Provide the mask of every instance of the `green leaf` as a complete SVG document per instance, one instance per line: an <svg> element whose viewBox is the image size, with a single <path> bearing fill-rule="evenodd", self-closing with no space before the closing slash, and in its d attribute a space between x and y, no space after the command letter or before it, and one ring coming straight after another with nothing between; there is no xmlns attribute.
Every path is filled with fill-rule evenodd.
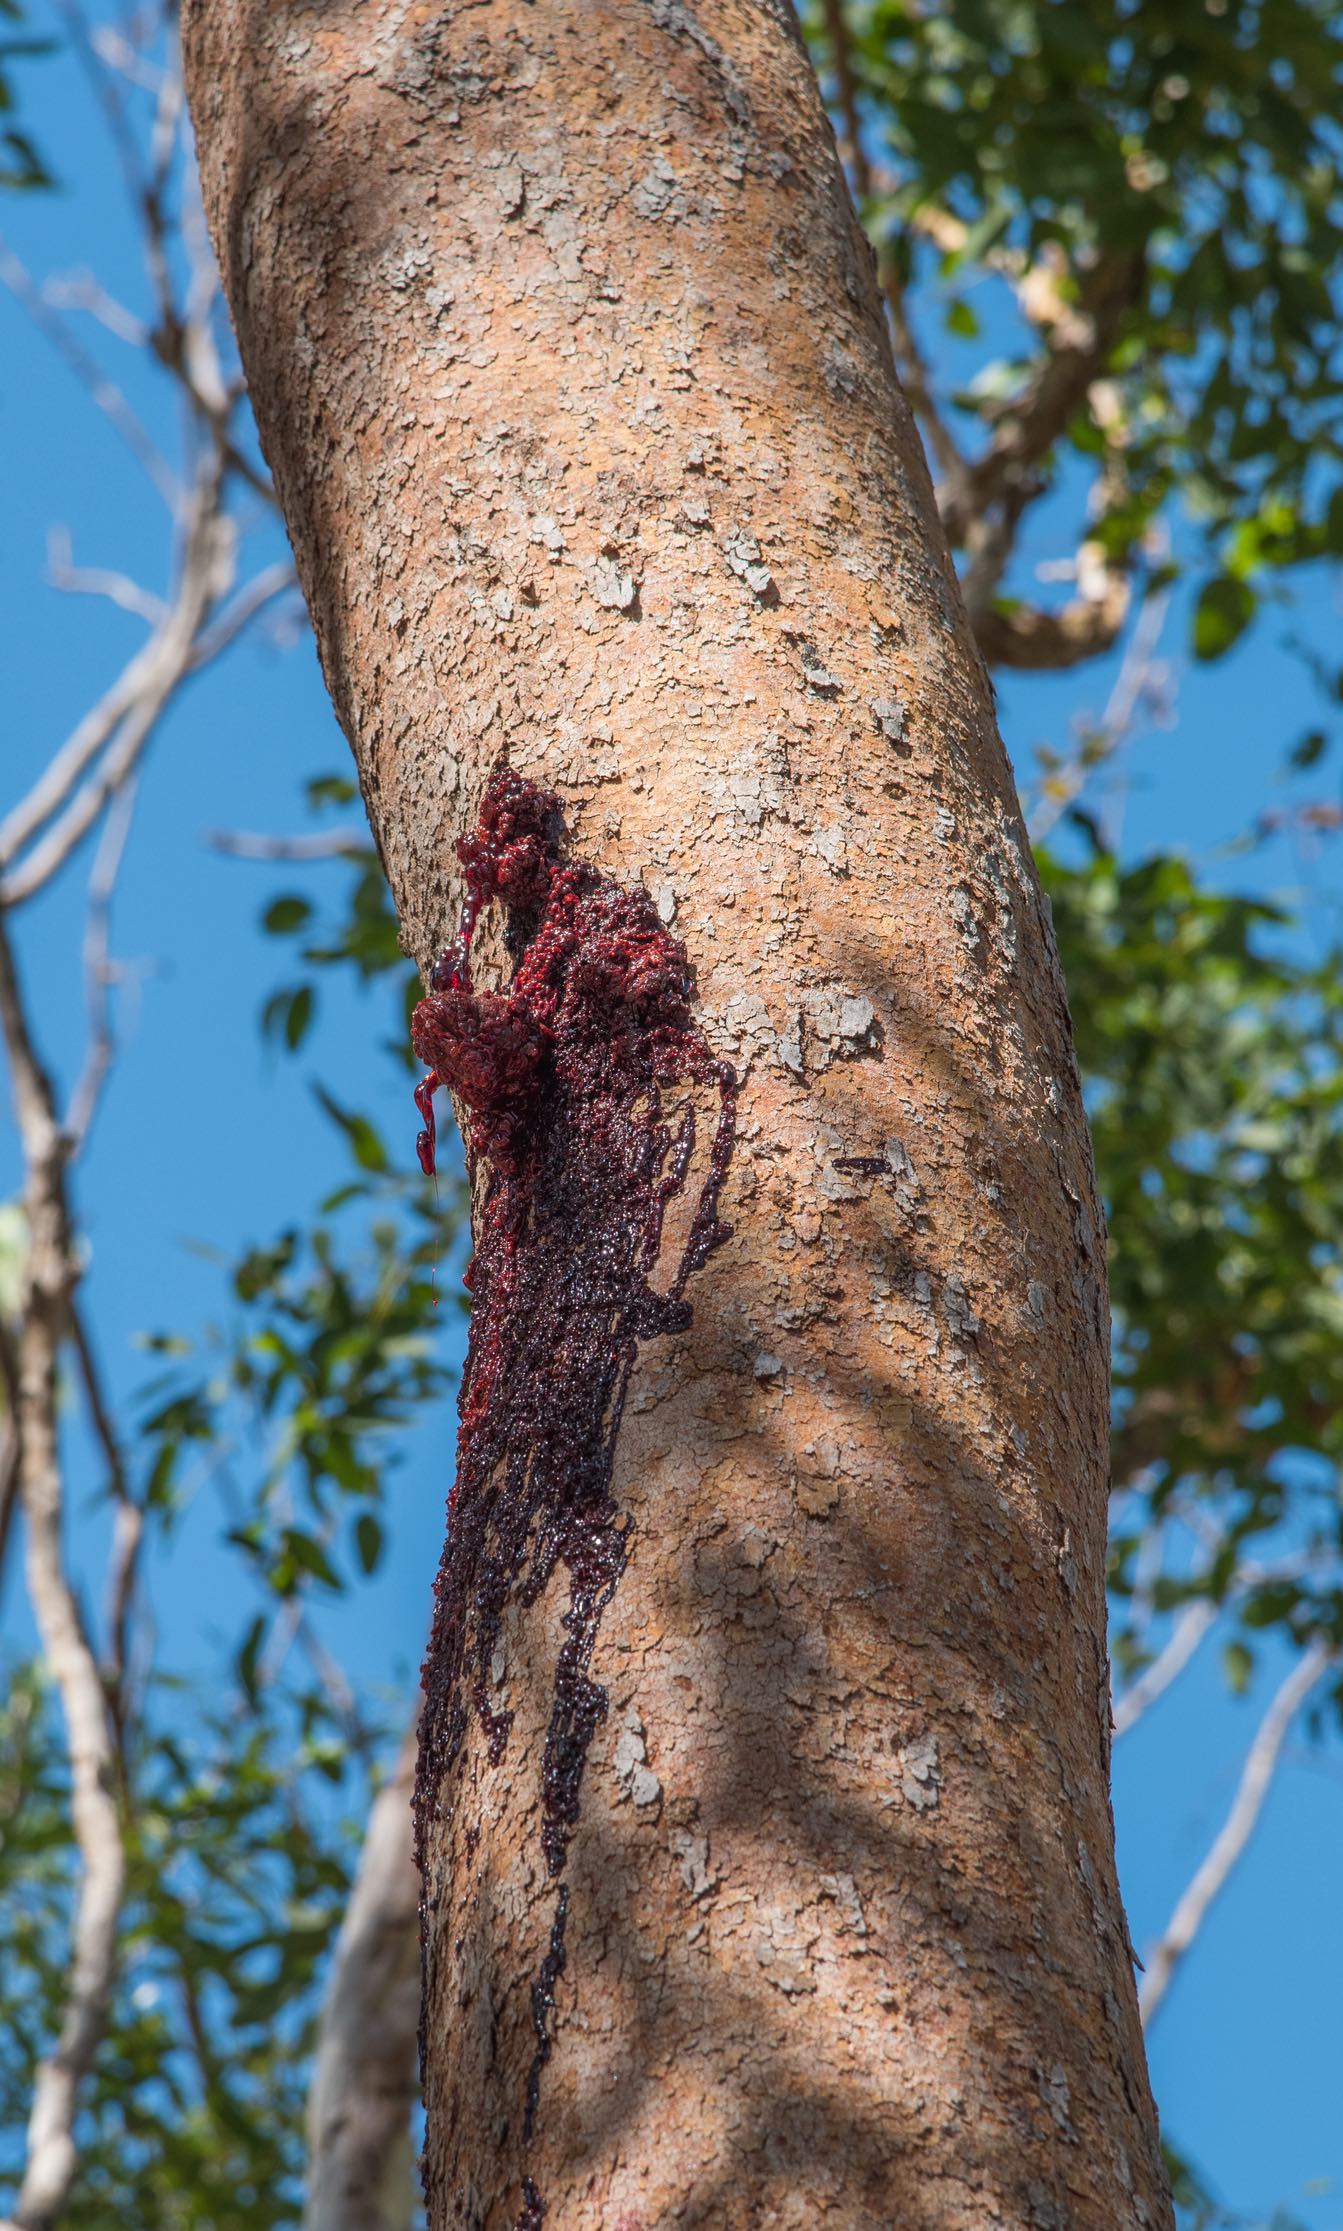
<svg viewBox="0 0 1343 2231"><path fill-rule="evenodd" d="M262 915L262 927L268 934L277 935L290 934L304 926L310 920L313 910L311 904L306 898L296 894L285 894L273 900Z"/></svg>
<svg viewBox="0 0 1343 2231"><path fill-rule="evenodd" d="M256 1676L259 1656L268 1623L263 1614L257 1614L248 1627L237 1657L238 1678L251 1704L255 1706L258 1700Z"/></svg>
<svg viewBox="0 0 1343 2231"><path fill-rule="evenodd" d="M1244 1606L1241 1614L1243 1623L1253 1629L1262 1629L1285 1622L1296 1609L1301 1600L1301 1590L1295 1583L1288 1581L1274 1581L1256 1589Z"/></svg>
<svg viewBox="0 0 1343 2231"><path fill-rule="evenodd" d="M348 804L358 797L358 785L350 778L333 774L328 774L311 780L306 784L306 794L310 805L315 808L327 804Z"/></svg>
<svg viewBox="0 0 1343 2231"><path fill-rule="evenodd" d="M380 1522L372 1513L364 1512L359 1517L356 1523L355 1531L358 1554L362 1569L366 1575L372 1575L380 1562L384 1545L384 1531Z"/></svg>
<svg viewBox="0 0 1343 2231"><path fill-rule="evenodd" d="M1290 751L1288 761L1290 767L1300 770L1308 768L1318 763L1327 749L1328 737L1324 730L1316 729L1306 733Z"/></svg>
<svg viewBox="0 0 1343 2231"><path fill-rule="evenodd" d="M361 1168L376 1173L386 1172L390 1166L387 1153L379 1134L368 1118L357 1112L344 1109L324 1087L316 1083L313 1088L315 1096L327 1114L340 1128L349 1140L356 1161Z"/></svg>
<svg viewBox="0 0 1343 2231"><path fill-rule="evenodd" d="M343 1592L344 1584L332 1565L324 1548L316 1538L302 1530L290 1527L283 1530L284 1553L294 1565L316 1578L336 1592Z"/></svg>
<svg viewBox="0 0 1343 2231"><path fill-rule="evenodd" d="M972 340L978 338L981 328L973 308L963 299L957 299L951 303L946 312L944 322L946 330L953 335Z"/></svg>
<svg viewBox="0 0 1343 2231"><path fill-rule="evenodd" d="M1233 1694L1242 1695L1247 1692L1253 1675L1255 1660L1252 1652L1243 1642L1232 1640L1225 1645L1223 1652L1223 1669L1228 1686Z"/></svg>
<svg viewBox="0 0 1343 2231"><path fill-rule="evenodd" d="M301 985L290 997L284 1023L284 1038L289 1050L296 1051L307 1035L312 1023L316 996L309 985Z"/></svg>
<svg viewBox="0 0 1343 2231"><path fill-rule="evenodd" d="M263 1037L270 1039L280 1036L291 1052L297 1050L309 1031L314 1015L315 995L310 985L282 988L268 998L262 1010L261 1023Z"/></svg>
<svg viewBox="0 0 1343 2231"><path fill-rule="evenodd" d="M1193 645L1195 656L1204 661L1214 660L1224 655L1241 636L1253 617L1257 604L1256 593L1247 582L1225 572L1206 583L1198 597L1193 619Z"/></svg>

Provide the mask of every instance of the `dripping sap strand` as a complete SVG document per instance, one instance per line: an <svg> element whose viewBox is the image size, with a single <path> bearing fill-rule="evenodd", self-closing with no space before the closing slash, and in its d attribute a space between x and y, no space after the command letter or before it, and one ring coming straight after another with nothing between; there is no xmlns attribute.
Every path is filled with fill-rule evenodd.
<svg viewBox="0 0 1343 2231"><path fill-rule="evenodd" d="M476 829L457 844L468 885L460 930L412 1019L413 1045L430 1072L417 1088L422 1166L434 1165L433 1089L442 1082L459 1105L476 1203L475 1251L466 1275L473 1310L459 1405L458 1459L428 1652L416 1811L421 1858L443 1779L453 1768L474 1712L493 1761L503 1757L513 1719L490 1676L506 1604L534 1605L560 1566L570 1589L543 1750L541 1844L547 1877L563 1875L590 1743L608 1713L607 1693L589 1674L600 1621L625 1569L632 1525L611 1497L615 1444L639 1343L688 1326L687 1282L729 1233L717 1214L735 1131L736 1076L713 1055L691 1013L695 985L687 956L641 888L623 889L587 863L562 858L559 802L501 764L489 780ZM569 1886L558 1880L553 1930L532 1991L533 2058L526 2082L525 2138L534 2131L542 2072L551 2052L555 1986L564 1969ZM715 1092L719 1116L687 1236L665 1291L652 1288L668 1209L690 1179L695 1143L695 1087ZM471 941L483 906L505 906L517 965L507 994L473 991ZM690 1092L674 1126L663 1118L663 1095L677 1088ZM531 2185L520 2227L538 2222L545 2203Z"/></svg>

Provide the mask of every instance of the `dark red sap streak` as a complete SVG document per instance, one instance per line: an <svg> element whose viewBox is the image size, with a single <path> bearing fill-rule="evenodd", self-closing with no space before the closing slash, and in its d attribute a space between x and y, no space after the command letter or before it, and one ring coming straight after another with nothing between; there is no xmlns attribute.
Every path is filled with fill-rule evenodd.
<svg viewBox="0 0 1343 2231"><path fill-rule="evenodd" d="M417 1108L423 1119L424 1126L417 1135L416 1152L422 1169L427 1176L436 1175L436 1122L432 1096L442 1081L433 1070L415 1088L413 1096Z"/></svg>
<svg viewBox="0 0 1343 2231"><path fill-rule="evenodd" d="M511 1714L494 1706L490 1670L509 1597L533 1605L562 1564L570 1587L543 1757L542 1848L550 1877L563 1873L590 1742L607 1711L606 1693L588 1672L601 1616L625 1569L630 1529L610 1494L616 1439L639 1342L688 1325L687 1280L728 1233L717 1212L732 1147L737 1081L713 1056L692 1016L693 978L687 956L640 889L622 890L585 863L561 859L559 802L501 765L491 777L476 830L458 843L469 889L460 929L413 1018L414 1049L432 1070L415 1095L426 1125L419 1142L423 1166L433 1167L432 1089L441 1080L463 1111L467 1154L478 1183L476 1249L466 1277L474 1305L461 1395L458 1461L424 1678L426 1700L415 1805L420 1845L474 1709L498 1760L508 1742ZM687 1239L665 1288L653 1290L667 1209L690 1178L696 1137L695 1087L716 1095L717 1123ZM561 1884L548 1951L531 1994L535 2046L524 2126L529 2136L551 2040L555 1984L564 1967L567 1891ZM517 967L507 995L473 992L469 952L480 909L496 901L506 906ZM530 2188L523 2223L538 2222L539 2196Z"/></svg>

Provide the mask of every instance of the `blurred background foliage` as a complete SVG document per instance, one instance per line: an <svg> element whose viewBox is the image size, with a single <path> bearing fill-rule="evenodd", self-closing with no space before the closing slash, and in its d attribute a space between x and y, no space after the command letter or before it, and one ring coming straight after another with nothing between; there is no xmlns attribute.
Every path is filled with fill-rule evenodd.
<svg viewBox="0 0 1343 2231"><path fill-rule="evenodd" d="M18 0L0 0L0 186L17 189L50 186L53 181L34 143L19 121L15 65L51 52L53 41L30 35L25 26L25 11Z"/></svg>
<svg viewBox="0 0 1343 2231"><path fill-rule="evenodd" d="M1030 804L1068 981L1111 1233L1116 1375L1112 1583L1117 1704L1156 1695L1206 1633L1234 1692L1250 1691L1263 1653L1320 1655L1311 1704L1321 1734L1343 1709L1342 1649L1343 1005L1337 947L1304 937L1291 911L1235 894L1232 860L1212 886L1172 852L1123 857L1104 800L1141 705L1153 706L1159 621L1173 592L1193 670L1291 609L1305 575L1343 554L1339 394L1340 18L1320 0L951 0L810 0L803 18L887 292L895 351L924 431L980 638L992 664L1056 669L1124 653L1112 707L1037 754ZM427 1417L445 1435L442 1313L455 1311L467 1199L459 1166L428 1186L400 1137L385 1137L348 1082L382 1061L409 1082L407 1011L416 994L375 855L356 830L323 852L321 833L358 810L353 784L334 772L306 790L315 865L285 869L262 913L277 965L257 1026L280 1056L301 1058L338 977L372 987L379 1023L318 1098L349 1166L341 1184L219 1266L216 1321L147 1335L142 1400L107 1436L109 1482L165 1545L205 1481L221 1500L221 1551L246 1575L249 1609L204 1683L156 1667L151 1606L109 1685L129 1870L120 1963L105 2037L79 2119L81 2169L64 2222L174 2231L293 2225L301 2219L305 2098L321 1987L373 1793L403 1732L404 1697L359 1694L321 1639L319 1607L377 1572L396 1521L396 1465ZM19 2175L35 2068L62 2016L76 1870L64 1736L40 1660L8 1645L0 1723L0 2186ZM1277 744L1277 764L1316 786L1289 809L1323 843L1342 818L1330 791L1343 670L1304 626L1291 639L1319 688L1319 723ZM22 121L23 73L54 35L0 0L0 182L40 190L52 180ZM1189 2225L1246 2223L1172 2154L1176 2195ZM12 1319L25 1234L13 1209L0 1214L0 1318ZM1266 761L1264 810L1245 847L1279 824ZM1067 555L1038 566L1037 514ZM79 37L81 18L59 10L54 36Z"/></svg>

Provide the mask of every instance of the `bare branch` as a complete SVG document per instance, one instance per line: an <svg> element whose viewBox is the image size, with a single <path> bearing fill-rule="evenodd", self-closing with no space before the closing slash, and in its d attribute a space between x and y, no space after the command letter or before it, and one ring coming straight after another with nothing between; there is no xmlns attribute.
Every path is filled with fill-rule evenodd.
<svg viewBox="0 0 1343 2231"><path fill-rule="evenodd" d="M303 2231L405 2231L414 2209L411 2113L417 2093L416 2046L420 1998L417 1928L420 1881L414 1861L411 1804L417 1745L414 1726L402 1746L394 1774L374 1801L360 1865L337 1944L320 2024L308 2115L308 2174Z"/></svg>
<svg viewBox="0 0 1343 2231"><path fill-rule="evenodd" d="M116 152L129 198L137 216L144 213L146 181L138 144L129 120L124 93L108 67L101 42L96 41L82 9L72 0L56 0L57 10L63 20L69 40L87 76L103 114ZM125 40L120 44L128 56L132 50Z"/></svg>
<svg viewBox="0 0 1343 2231"><path fill-rule="evenodd" d="M824 17L842 126L840 154L852 180L856 197L860 204L869 200L873 191L871 171L863 145L849 33L842 0L824 0Z"/></svg>
<svg viewBox="0 0 1343 2231"><path fill-rule="evenodd" d="M937 406L928 369L905 307L904 291L892 258L886 257L880 261L879 276L888 309L897 370L907 398L923 426L934 459L947 487L960 486L967 468L965 456Z"/></svg>
<svg viewBox="0 0 1343 2231"><path fill-rule="evenodd" d="M20 1487L19 1468L20 1451L17 1424L13 1417L7 1414L0 1429L0 1592L3 1588L14 1519L17 1513Z"/></svg>
<svg viewBox="0 0 1343 2231"><path fill-rule="evenodd" d="M114 1053L110 992L115 973L110 957L109 938L111 902L133 814L135 786L129 779L114 799L99 844L90 881L88 913L84 944L84 970L90 1037L83 1071L72 1098L65 1126L72 1156L82 1148L92 1124Z"/></svg>
<svg viewBox="0 0 1343 2231"><path fill-rule="evenodd" d="M1100 768L1110 763L1125 744L1144 703L1157 697L1157 652L1169 604L1169 594L1163 590L1148 596L1140 607L1139 616L1100 721L1085 737L1066 765L1054 767L1046 779L1039 802L1030 815L1031 839L1039 844Z"/></svg>
<svg viewBox="0 0 1343 2231"><path fill-rule="evenodd" d="M65 743L54 755L31 790L0 826L0 866L8 865L63 805L77 781L106 745L150 682L162 652L156 637L134 657L98 703L82 719Z"/></svg>
<svg viewBox="0 0 1343 2231"><path fill-rule="evenodd" d="M972 622L980 648L989 664L1027 670L1063 670L1103 654L1114 645L1126 622L1131 602L1131 585L1126 575L1107 569L1099 596L1078 598L1053 612L1022 604L1001 609L988 602L972 609ZM1001 557L1005 561L1015 535L1015 520Z"/></svg>
<svg viewBox="0 0 1343 2231"><path fill-rule="evenodd" d="M20 1488L20 1443L18 1423L19 1372L17 1352L9 1325L0 1316L0 1387L3 1391L4 1411L0 1424L0 1593L3 1589L14 1522L18 1507Z"/></svg>
<svg viewBox="0 0 1343 2231"><path fill-rule="evenodd" d="M1209 1912L1242 1855L1259 1818L1292 1721L1314 1686L1335 1661L1335 1653L1322 1641L1314 1642L1301 1656L1275 1694L1247 1754L1237 1791L1222 1827L1202 1863L1174 1909L1166 1930L1149 1957L1140 1995L1140 2010L1144 2026L1149 2026L1163 2002L1178 1965L1191 1948Z"/></svg>
<svg viewBox="0 0 1343 2231"><path fill-rule="evenodd" d="M1187 1605L1177 1620L1165 1646L1145 1669L1115 1701L1113 1708L1113 1732L1116 1739L1127 1733L1170 1686L1189 1662L1217 1618L1222 1606L1205 1597Z"/></svg>
<svg viewBox="0 0 1343 2231"><path fill-rule="evenodd" d="M936 462L948 481L959 485L966 469L965 459L937 407L927 369L908 318L901 276L892 254L878 250L878 279L887 307L896 365L906 396L925 429ZM849 30L843 0L825 0L824 14L841 124L840 150L860 211L873 198L875 180L864 145Z"/></svg>
<svg viewBox="0 0 1343 2231"><path fill-rule="evenodd" d="M0 914L0 1022L8 1054L25 1163L25 1206L29 1230L17 1346L20 1483L26 1525L28 1586L41 1644L63 1710L70 1759L72 1817L81 1860L66 2003L54 2050L38 2066L27 2136L26 2159L12 2216L14 2231L52 2231L65 2204L78 2162L74 2132L80 2090L103 2032L114 1972L125 1863L115 1792L115 1750L102 1681L65 1562L58 1415L58 1365L79 1270L65 1196L66 1139L58 1119L51 1084L33 1044L5 921Z"/></svg>
<svg viewBox="0 0 1343 2231"><path fill-rule="evenodd" d="M73 564L71 538L65 528L53 527L48 534L48 577L53 587L66 592L103 596L124 610L154 626L162 625L166 609L161 598L144 589L127 575L113 569L77 567Z"/></svg>
<svg viewBox="0 0 1343 2231"><path fill-rule="evenodd" d="M5 886L7 904L28 896L56 870L130 772L171 695L188 670L202 623L232 579L234 537L224 524L220 506L221 464L215 458L203 469L193 493L178 570L178 580L163 621L54 756L35 785L0 827L0 867L9 866L45 825L66 809L56 829ZM102 768L71 807L66 805L76 785L102 753L107 753Z"/></svg>
<svg viewBox="0 0 1343 2231"><path fill-rule="evenodd" d="M1080 282L1078 303L1061 306L1051 325L1049 347L1018 397L1005 408L986 451L968 469L963 486L947 490L943 503L943 520L953 541L965 542L974 524L1032 474L1103 373L1126 313L1140 297L1145 267L1140 252L1114 251L1101 254ZM1026 273L1024 287L1035 277L1039 274ZM1044 322L1037 302L1036 323Z"/></svg>
<svg viewBox="0 0 1343 2231"><path fill-rule="evenodd" d="M142 320L113 297L91 271L80 270L49 278L43 285L44 298L55 309L81 310L92 316L117 338L134 348L146 347L150 338L149 329Z"/></svg>
<svg viewBox="0 0 1343 2231"><path fill-rule="evenodd" d="M198 639L191 660L191 670L195 671L212 662L241 634L254 617L284 594L297 589L297 578L291 561L280 560L263 569L237 595L209 628L203 630Z"/></svg>
<svg viewBox="0 0 1343 2231"><path fill-rule="evenodd" d="M174 692L191 670L199 633L214 606L230 587L235 563L235 535L221 507L222 461L217 452L206 457L193 490L176 585L167 617L93 714L80 727L0 833L0 861L8 861L30 833L57 814L46 835L0 885L0 900L12 907L28 899L54 876L131 774ZM101 762L72 798L73 784L98 751L104 729L108 738ZM121 708L107 730L108 714L118 704Z"/></svg>
<svg viewBox="0 0 1343 2231"><path fill-rule="evenodd" d="M239 831L215 830L206 833L206 842L212 849L240 858L269 861L313 862L333 857L354 856L369 847L370 839L367 828L350 826L289 837Z"/></svg>
<svg viewBox="0 0 1343 2231"><path fill-rule="evenodd" d="M124 1743L127 1721L127 1678L129 1666L129 1630L144 1531L144 1513L130 1492L123 1454L82 1312L72 1300L70 1330L90 1419L104 1456L109 1492L116 1506L107 1589L103 1673L119 1747Z"/></svg>

